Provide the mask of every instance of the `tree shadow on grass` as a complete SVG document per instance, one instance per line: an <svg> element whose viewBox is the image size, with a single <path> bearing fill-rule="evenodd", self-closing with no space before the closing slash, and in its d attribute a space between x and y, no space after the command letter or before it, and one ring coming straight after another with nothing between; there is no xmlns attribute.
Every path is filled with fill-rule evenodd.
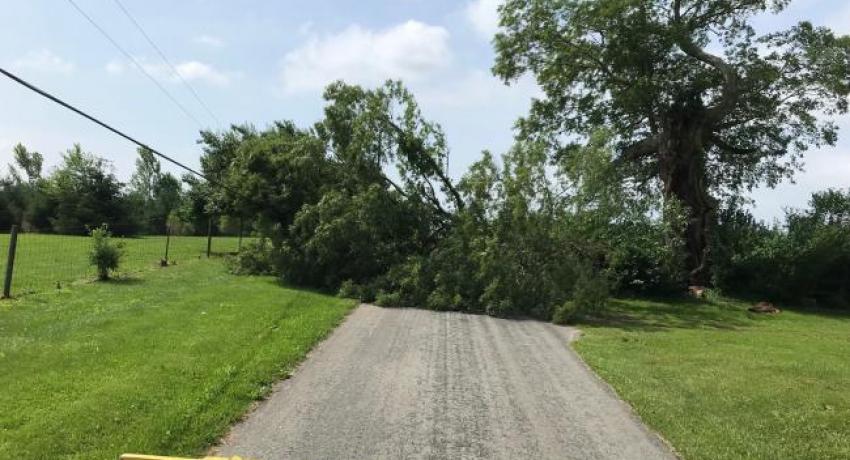
<svg viewBox="0 0 850 460"><path fill-rule="evenodd" d="M130 286L144 284L145 280L139 277L131 276L113 276L106 280L96 280L92 281L96 284L113 285L123 286L122 285Z"/></svg>
<svg viewBox="0 0 850 460"><path fill-rule="evenodd" d="M779 307L784 311L788 311L803 315L811 315L833 320L846 321L850 321L850 310L812 306L801 306L794 304L780 304Z"/></svg>
<svg viewBox="0 0 850 460"><path fill-rule="evenodd" d="M606 327L614 327L629 331L658 332L675 329L697 329L736 330L752 326L759 321L742 306L730 302L718 301L707 301L685 298L676 299L635 299L611 300L605 310L596 314L584 316L577 322L577 326Z"/></svg>
<svg viewBox="0 0 850 460"><path fill-rule="evenodd" d="M334 297L338 297L337 292L329 289L323 289L312 287L299 285L284 281L281 277L273 275L246 275L251 276L267 277L266 283L284 289L306 292L319 295ZM352 301L357 299L348 299Z"/></svg>

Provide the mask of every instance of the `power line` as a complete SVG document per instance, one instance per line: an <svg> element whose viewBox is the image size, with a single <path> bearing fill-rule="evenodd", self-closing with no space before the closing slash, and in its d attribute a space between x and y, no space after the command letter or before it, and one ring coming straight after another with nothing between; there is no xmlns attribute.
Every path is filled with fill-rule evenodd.
<svg viewBox="0 0 850 460"><path fill-rule="evenodd" d="M74 106L43 90L0 67L0 73L11 79L19 84L44 97L66 108L91 121L141 147L150 151L155 155L199 177L211 182L205 175L158 151L115 128Z"/></svg>
<svg viewBox="0 0 850 460"><path fill-rule="evenodd" d="M74 0L67 1L93 26L117 49L129 60L150 80L187 116L195 122L201 130L204 125L193 115L176 99L151 75L144 68L136 59L125 50L101 27L83 10L77 4Z"/></svg>
<svg viewBox="0 0 850 460"><path fill-rule="evenodd" d="M208 105L204 102L196 91L168 59L162 51L149 36L144 29L119 0L113 0L116 4L140 32L151 46L158 54L163 61L167 64L172 71L188 89L197 101L220 127L222 124L218 117L212 112Z"/></svg>

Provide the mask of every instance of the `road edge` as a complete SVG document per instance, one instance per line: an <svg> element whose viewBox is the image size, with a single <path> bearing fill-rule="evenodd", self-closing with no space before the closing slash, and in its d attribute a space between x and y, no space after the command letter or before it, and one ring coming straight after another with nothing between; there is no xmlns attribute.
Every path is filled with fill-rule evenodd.
<svg viewBox="0 0 850 460"><path fill-rule="evenodd" d="M649 438L660 447L664 448L670 452L675 458L682 459L682 455L676 450L675 446L658 431L644 421L628 401L621 397L614 387L603 378L586 362L578 351L574 348L573 344L580 340L586 334L582 330L574 326L569 326L571 330L569 336L568 347L570 352L574 354L583 367L594 377L600 387L620 403L626 410L629 415L640 427Z"/></svg>

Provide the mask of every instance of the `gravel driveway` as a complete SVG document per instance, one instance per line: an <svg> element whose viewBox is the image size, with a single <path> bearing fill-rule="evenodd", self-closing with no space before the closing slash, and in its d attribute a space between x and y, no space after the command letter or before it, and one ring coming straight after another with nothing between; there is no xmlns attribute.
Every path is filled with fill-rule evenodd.
<svg viewBox="0 0 850 460"><path fill-rule="evenodd" d="M284 459L398 458L609 459L675 458L667 447L637 419L585 365L567 345L575 329L534 321L503 320L485 316L406 309L387 309L363 304L324 342L314 350L293 377L278 384L272 395L233 430L216 450L218 454L237 455L261 460Z"/></svg>

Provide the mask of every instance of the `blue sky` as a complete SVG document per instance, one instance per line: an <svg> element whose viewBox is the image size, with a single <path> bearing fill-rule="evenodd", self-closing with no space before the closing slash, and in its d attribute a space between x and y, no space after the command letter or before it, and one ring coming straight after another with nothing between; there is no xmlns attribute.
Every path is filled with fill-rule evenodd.
<svg viewBox="0 0 850 460"><path fill-rule="evenodd" d="M293 2L185 0L181 2L121 0L223 124L249 122L261 128L274 120L289 119L306 126L321 115L321 87L337 78L373 86L388 78L402 78L414 91L427 117L443 124L452 150L450 174L459 178L483 148L501 154L511 145L513 120L525 113L536 89L528 78L508 88L489 73L494 54L489 42L495 27L497 0L370 0ZM199 125L176 107L65 0L4 1L0 39L0 65L47 89L189 165L197 165L200 149L196 143ZM56 165L63 151L77 141L87 150L112 160L119 178L127 179L133 170L135 146L5 80L0 81L0 163L10 160L12 146L19 141L45 155L48 169ZM798 174L796 183L754 192L756 216L767 220L781 215L783 206L804 206L811 191L829 187L850 187L850 116L837 120L842 128L838 147L812 151L806 158L806 172ZM219 127L168 68L112 0L74 0L207 128ZM850 34L850 2L843 0L797 0L784 13L757 18L756 24L761 31L775 30L804 19Z"/></svg>

